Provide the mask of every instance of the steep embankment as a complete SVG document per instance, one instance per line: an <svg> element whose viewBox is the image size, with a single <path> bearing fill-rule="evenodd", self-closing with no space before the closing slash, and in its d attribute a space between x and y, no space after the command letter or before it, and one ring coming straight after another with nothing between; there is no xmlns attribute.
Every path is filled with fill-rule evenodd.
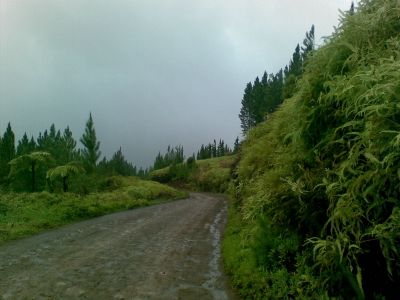
<svg viewBox="0 0 400 300"><path fill-rule="evenodd" d="M400 2L393 0L360 1L357 13L344 16L340 26L324 46L315 52L308 60L303 77L299 80L296 94L288 100L265 122L250 132L243 145L234 188L235 199L230 212L230 222L224 246L226 266L243 297L248 299L337 298L395 299L400 293L400 218L399 199L400 179Z"/></svg>

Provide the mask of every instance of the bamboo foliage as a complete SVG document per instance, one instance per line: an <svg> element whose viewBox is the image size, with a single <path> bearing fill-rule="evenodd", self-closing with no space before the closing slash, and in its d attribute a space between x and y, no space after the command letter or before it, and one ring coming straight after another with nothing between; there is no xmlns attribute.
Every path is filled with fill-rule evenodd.
<svg viewBox="0 0 400 300"><path fill-rule="evenodd" d="M320 273L319 281L334 297L345 297L336 288L347 285L346 296L362 299L368 295L384 295L398 289L400 274L400 157L400 6L397 0L366 0L360 2L357 12L353 15L344 13L340 25L326 43L310 57L296 94L285 102L267 121L250 132L242 148L242 159L237 170L240 186L241 212L246 222L257 219L257 214L268 216L275 227L296 232L303 238L303 255L312 251L314 269Z"/></svg>

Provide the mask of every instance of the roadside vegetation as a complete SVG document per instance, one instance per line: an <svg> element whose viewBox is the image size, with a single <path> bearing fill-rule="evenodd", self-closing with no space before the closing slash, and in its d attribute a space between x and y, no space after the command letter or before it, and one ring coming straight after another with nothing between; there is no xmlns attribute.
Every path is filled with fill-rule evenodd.
<svg viewBox="0 0 400 300"><path fill-rule="evenodd" d="M227 191L231 177L231 171L236 159L236 155L231 155L199 160L197 161L190 157L186 162L172 165L168 167L150 172L150 178L155 181L166 183L188 190L214 192L222 193Z"/></svg>
<svg viewBox="0 0 400 300"><path fill-rule="evenodd" d="M99 161L101 155L100 143L97 139L92 115L90 115L85 127L85 131L80 140L84 148L78 149L77 144L68 127L62 133L52 125L35 139L24 134L15 147L15 138L10 123L0 141L0 243L22 237L73 222L114 212L163 202L186 197L187 193L156 182L142 180L137 177L146 178L146 172L142 169L137 170L135 166L126 160L120 148L109 161L106 157Z"/></svg>
<svg viewBox="0 0 400 300"><path fill-rule="evenodd" d="M360 1L358 7L343 14L340 25L324 45L310 53L303 63L302 71L295 80L294 93L255 127L252 122L245 123L246 139L242 144L234 182L231 187L232 200L227 231L223 250L226 268L242 297L246 299L397 299L400 292L400 207L399 197L400 141L400 111L399 106L400 84L400 8L397 0Z"/></svg>
<svg viewBox="0 0 400 300"><path fill-rule="evenodd" d="M397 299L400 292L400 43L400 6L398 0L360 0L357 6L342 14L340 24L317 50L314 41L314 25L307 33L301 46L297 44L289 64L276 73L266 73L246 85L239 116L245 139L240 144L238 138L231 150L222 139L202 146L197 153L186 159L182 146L168 147L166 153L157 155L151 168L143 170L126 161L120 148L112 158L99 161L100 152L91 114L80 142L85 146L78 150L68 127L62 135L54 126L36 139L24 136L14 149L14 136L9 125L0 142L0 243L15 238L85 218L182 197L187 194L161 183L189 190L218 192L230 194L229 218L223 246L225 268L242 298L247 299ZM136 176L154 181L140 181Z"/></svg>
<svg viewBox="0 0 400 300"><path fill-rule="evenodd" d="M142 180L135 177L126 177L116 176L104 179L98 192L95 192L85 195L74 193L51 193L47 191L32 193L25 192L21 193L10 192L0 194L0 244L7 241L30 235L46 230L70 223L119 211L124 210L161 203L170 200L187 197L187 193L175 189L155 182Z"/></svg>

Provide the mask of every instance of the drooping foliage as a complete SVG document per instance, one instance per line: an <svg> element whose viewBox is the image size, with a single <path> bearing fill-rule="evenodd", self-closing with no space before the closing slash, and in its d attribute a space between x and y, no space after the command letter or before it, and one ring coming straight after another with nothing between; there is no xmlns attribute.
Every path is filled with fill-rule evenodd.
<svg viewBox="0 0 400 300"><path fill-rule="evenodd" d="M75 161L72 161L65 165L59 166L58 166L47 171L47 173L46 177L49 182L51 186L51 188L54 188L54 185L56 181L60 179L62 183L62 188L64 192L67 192L69 183L68 181L70 177L84 172L84 169L80 163Z"/></svg>
<svg viewBox="0 0 400 300"><path fill-rule="evenodd" d="M9 162L10 167L10 171L9 176L11 178L19 177L18 174L28 171L31 175L31 191L34 192L36 191L37 181L37 169L42 166L47 166L53 162L53 159L50 153L37 151L31 153L22 155L14 159Z"/></svg>
<svg viewBox="0 0 400 300"><path fill-rule="evenodd" d="M251 130L241 148L235 189L237 226L232 234L239 242L228 240L227 264L233 274L234 282L242 287L245 298L273 297L282 299L305 298L374 299L395 299L400 293L400 204L399 200L400 136L400 3L393 0L360 1L358 8L343 14L340 25L324 45L307 58L302 76L297 81L292 98L285 100L280 108L264 123Z"/></svg>

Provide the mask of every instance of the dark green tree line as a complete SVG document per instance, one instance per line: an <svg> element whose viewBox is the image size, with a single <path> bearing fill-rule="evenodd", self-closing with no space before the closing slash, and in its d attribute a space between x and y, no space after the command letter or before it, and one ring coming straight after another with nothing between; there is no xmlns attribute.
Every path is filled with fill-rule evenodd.
<svg viewBox="0 0 400 300"><path fill-rule="evenodd" d="M167 167L171 165L180 163L184 162L185 157L184 156L184 151L183 146L178 146L174 147L168 146L167 151L165 154L161 154L161 152L159 152L155 159L153 166L153 170L161 169Z"/></svg>
<svg viewBox="0 0 400 300"><path fill-rule="evenodd" d="M220 139L218 143L214 139L213 143L210 143L206 145L202 144L196 155L197 160L207 159L217 157L228 155L235 153L224 141L223 139ZM238 139L237 137L237 141L238 143Z"/></svg>
<svg viewBox="0 0 400 300"><path fill-rule="evenodd" d="M37 138L31 137L25 132L21 138L16 143L14 133L9 123L4 133L0 138L0 186L17 191L36 191L48 188L52 190L57 183L61 183L63 191L68 191L69 181L74 175L79 176L78 181L85 181L88 176L108 176L113 175L132 176L139 175L135 166L126 160L120 148L108 161L106 157L97 165L100 155L100 143L97 139L92 115L90 114L83 134L80 140L83 146L82 150L77 148L77 143L73 136L72 132L68 126L63 131L59 130L52 123L49 129L39 133ZM149 170L142 170L143 176L147 174Z"/></svg>
<svg viewBox="0 0 400 300"><path fill-rule="evenodd" d="M296 83L302 74L308 56L315 49L314 25L313 25L303 41L303 46L297 45L290 61L288 65L274 74L268 74L265 71L260 81L259 76L252 82L247 83L241 103L242 106L239 114L242 130L244 134L249 130L261 122L267 119L268 115L275 111L285 98L289 98L293 95L296 87Z"/></svg>
<svg viewBox="0 0 400 300"><path fill-rule="evenodd" d="M102 161L101 160L98 166L99 173L100 172L109 175L135 176L137 175L137 170L135 166L130 162L127 161L123 155L121 147L120 147L118 151L115 152L110 160L107 160L105 156Z"/></svg>

